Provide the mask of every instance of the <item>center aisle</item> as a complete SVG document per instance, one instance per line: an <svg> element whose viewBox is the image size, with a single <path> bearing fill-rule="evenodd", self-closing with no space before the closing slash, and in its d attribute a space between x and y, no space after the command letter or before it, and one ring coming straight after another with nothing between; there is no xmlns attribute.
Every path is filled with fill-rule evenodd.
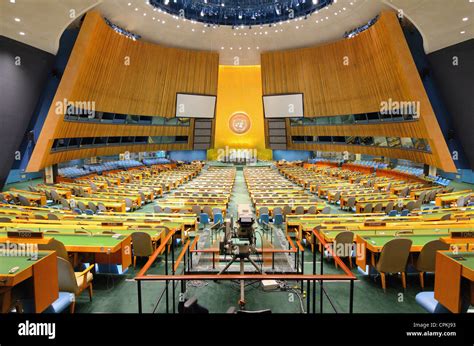
<svg viewBox="0 0 474 346"><path fill-rule="evenodd" d="M247 188L242 170L237 170L235 180L234 186L228 208L229 215L234 215L232 216L237 217L237 210L238 204L250 204L253 208L250 196Z"/></svg>

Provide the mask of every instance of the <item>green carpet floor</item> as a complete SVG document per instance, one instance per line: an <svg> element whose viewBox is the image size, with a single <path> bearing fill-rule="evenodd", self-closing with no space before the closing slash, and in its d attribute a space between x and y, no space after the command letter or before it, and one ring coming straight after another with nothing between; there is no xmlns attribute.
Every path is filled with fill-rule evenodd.
<svg viewBox="0 0 474 346"><path fill-rule="evenodd" d="M408 275L408 287L405 292L401 285L401 280L396 277L389 277L387 282L388 288L385 294L382 289L379 278L375 279L359 274L356 269L352 270L358 278L354 285L354 312L383 313L398 313L424 312L415 302L415 296L420 290L417 274ZM82 296L76 305L77 312L113 312L117 313L132 312L137 312L137 286L133 278L145 261L141 261L136 270L131 267L125 275L96 275L94 282L94 300L90 304L86 293ZM246 309L251 310L270 309L276 313L298 313L302 311L302 304L306 312L306 284L302 295L298 283L294 282L288 283L289 290L285 291L264 292L259 283L249 282L245 291ZM238 282L210 282L188 282L186 297L196 296L200 304L214 313L225 313L229 307L233 306L237 307L240 295ZM143 312L166 312L166 307L163 292L165 284L156 282L147 282L142 285L143 307ZM349 282L325 282L324 287L332 302L338 312L348 312L349 306ZM237 171L236 179L231 201L229 205L229 213L235 215L238 203L251 203L244 181L242 171ZM343 273L335 267L333 261L324 259L324 273ZM305 254L305 272L312 272L312 254L308 248ZM164 266L161 262L155 264L148 273L164 273ZM323 301L323 312L328 313L335 313L326 296ZM426 290L433 290L433 278L429 276L426 282ZM317 311L319 311L320 293L319 284L316 284L317 294ZM154 205L150 204L139 211L151 211ZM339 208L331 206L332 212L342 212ZM177 283L176 290L176 298L180 291L180 287ZM171 283L169 291L171 299ZM158 199L154 204L160 204ZM303 298L301 302L299 297Z"/></svg>
<svg viewBox="0 0 474 346"><path fill-rule="evenodd" d="M353 273L357 275L358 280L354 283L354 313L419 313L424 311L415 301L415 296L420 290L417 273L409 274L407 280L407 289L403 291L400 278L393 276L388 276L386 293L381 289L380 278L369 277L361 274L354 268ZM96 274L94 280L94 298L90 303L86 293L79 297L76 306L76 313L130 313L137 312L137 284L133 279L146 260L138 261L136 270L132 267L123 275ZM294 282L288 283L288 291L263 292L260 283L248 282L246 292L247 310L269 309L277 313L297 313L306 308L305 292L300 294L299 284ZM187 297L196 296L200 304L214 313L225 313L230 306L238 306L239 294L239 287L237 282L211 282L188 282ZM156 282L146 282L142 284L143 311L148 313L155 312L165 312L166 308L163 293L165 284ZM325 282L324 287L332 302L338 312L347 312L349 308L349 282ZM243 178L243 173L240 169L237 173L234 189L229 207L229 213L235 215L237 204L242 203L251 203ZM324 273L343 273L334 267L333 260L323 260ZM305 273L312 272L312 254L307 247L305 254ZM150 274L164 273L163 259L159 259L149 270ZM20 188L26 188L29 184L34 185L43 181L35 180L29 182L13 184L5 187L6 190L13 187ZM326 297L323 301L323 312L334 314L334 310ZM428 275L425 281L425 290L433 290L433 276ZM155 203L147 205L138 212L151 212L154 205L159 204L158 199ZM472 185L451 183L457 189L472 188ZM319 312L320 296L319 283L317 286L317 307ZM332 213L345 213L335 206L331 206ZM177 298L181 288L177 285L176 290ZM318 253L318 268L320 262ZM171 296L171 283L169 291ZM303 298L301 303L299 297Z"/></svg>

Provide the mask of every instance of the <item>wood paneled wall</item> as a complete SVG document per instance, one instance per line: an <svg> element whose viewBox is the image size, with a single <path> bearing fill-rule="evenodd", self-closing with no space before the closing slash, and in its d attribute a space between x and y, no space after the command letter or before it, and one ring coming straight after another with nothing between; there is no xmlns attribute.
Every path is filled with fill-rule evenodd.
<svg viewBox="0 0 474 346"><path fill-rule="evenodd" d="M429 163L446 171L455 171L455 167L417 70L395 13L390 11L384 11L375 25L355 37L316 47L263 53L261 58L263 91L264 95L284 93L304 93L304 112L306 117L344 115L380 111L382 102L391 100L401 102L420 101L420 119L415 122L367 125L290 127L287 120L288 149L332 151L331 145L304 145L291 143L291 135L340 135L391 136L421 138L428 139L433 154L398 149L368 148L345 146L349 152L370 154L401 158Z"/></svg>
<svg viewBox="0 0 474 346"><path fill-rule="evenodd" d="M105 22L100 13L93 11L87 14L39 138L26 171L37 171L49 165L67 160L98 155L108 155L125 151L170 150L181 150L192 149L194 128L194 121L187 127L120 125L68 122L64 120L64 114L56 113L56 104L66 99L71 102L94 102L95 111L140 115L174 117L177 92L217 95L218 53L171 48L144 42L131 40L113 31ZM50 151L54 138L112 136L125 136L133 136L186 135L190 138L188 144L148 145L123 146L106 148L76 150L52 154Z"/></svg>

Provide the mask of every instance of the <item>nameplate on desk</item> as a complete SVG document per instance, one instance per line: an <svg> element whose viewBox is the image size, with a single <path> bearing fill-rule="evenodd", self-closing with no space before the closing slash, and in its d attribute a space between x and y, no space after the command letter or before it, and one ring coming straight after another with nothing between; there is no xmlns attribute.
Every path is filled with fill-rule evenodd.
<svg viewBox="0 0 474 346"><path fill-rule="evenodd" d="M123 226L123 222L102 222L101 225L104 226Z"/></svg>
<svg viewBox="0 0 474 346"><path fill-rule="evenodd" d="M386 222L366 222L365 221L364 226L372 227L381 226L386 226Z"/></svg>
<svg viewBox="0 0 474 346"><path fill-rule="evenodd" d="M10 238L24 238L39 239L43 239L43 234L42 232L26 231L8 231L7 233L7 237Z"/></svg>
<svg viewBox="0 0 474 346"><path fill-rule="evenodd" d="M469 221L471 219L470 216L462 216L460 217L456 217L456 220L459 221Z"/></svg>
<svg viewBox="0 0 474 346"><path fill-rule="evenodd" d="M474 231L452 231L451 234L451 238L474 238Z"/></svg>

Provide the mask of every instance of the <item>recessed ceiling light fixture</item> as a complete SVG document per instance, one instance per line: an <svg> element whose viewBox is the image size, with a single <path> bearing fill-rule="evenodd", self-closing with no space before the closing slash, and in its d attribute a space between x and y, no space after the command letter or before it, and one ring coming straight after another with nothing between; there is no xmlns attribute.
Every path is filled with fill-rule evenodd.
<svg viewBox="0 0 474 346"><path fill-rule="evenodd" d="M21 21L20 18L15 17L14 19L16 22L20 22Z"/></svg>
<svg viewBox="0 0 474 346"><path fill-rule="evenodd" d="M20 35L24 36L26 34L23 32L19 32Z"/></svg>

